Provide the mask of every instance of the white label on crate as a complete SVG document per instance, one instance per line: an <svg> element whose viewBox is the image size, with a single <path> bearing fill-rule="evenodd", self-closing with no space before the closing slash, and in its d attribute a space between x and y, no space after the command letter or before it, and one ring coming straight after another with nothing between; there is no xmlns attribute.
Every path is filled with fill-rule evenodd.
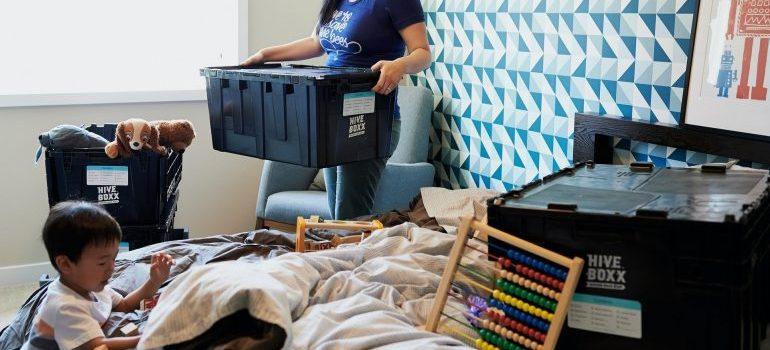
<svg viewBox="0 0 770 350"><path fill-rule="evenodd" d="M367 92L348 93L343 95L343 116L348 116L360 114L367 114L374 113L375 109L375 93L371 91L365 91Z"/></svg>
<svg viewBox="0 0 770 350"><path fill-rule="evenodd" d="M100 166L88 165L86 168L86 184L89 186L105 186L109 185L122 186L128 186L128 175L129 171L127 166Z"/></svg>
<svg viewBox="0 0 770 350"><path fill-rule="evenodd" d="M364 135L366 132L366 126L365 119L364 115L358 115L349 118L349 132L348 137L351 138L358 136Z"/></svg>
<svg viewBox="0 0 770 350"><path fill-rule="evenodd" d="M568 314L568 326L572 328L609 334L634 338L641 339L642 335L642 316L641 305L638 301L592 295L575 293L572 300Z"/></svg>
<svg viewBox="0 0 770 350"><path fill-rule="evenodd" d="M119 245L119 253L127 252L130 251L130 247L128 242L120 242Z"/></svg>

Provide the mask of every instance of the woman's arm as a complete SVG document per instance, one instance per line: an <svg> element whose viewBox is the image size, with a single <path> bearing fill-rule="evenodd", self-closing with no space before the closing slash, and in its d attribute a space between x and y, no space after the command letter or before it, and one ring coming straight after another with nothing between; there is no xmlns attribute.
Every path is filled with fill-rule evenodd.
<svg viewBox="0 0 770 350"><path fill-rule="evenodd" d="M263 48L240 64L243 66L256 64L273 61L297 61L321 56L324 52L315 33L313 35L287 44Z"/></svg>
<svg viewBox="0 0 770 350"><path fill-rule="evenodd" d="M381 71L380 78L377 84L372 90L381 94L388 94L396 87L404 74L412 74L420 72L430 66L432 58L427 38L426 26L424 22L420 22L408 26L399 32L406 44L408 55L392 61L378 61L372 68L372 70Z"/></svg>

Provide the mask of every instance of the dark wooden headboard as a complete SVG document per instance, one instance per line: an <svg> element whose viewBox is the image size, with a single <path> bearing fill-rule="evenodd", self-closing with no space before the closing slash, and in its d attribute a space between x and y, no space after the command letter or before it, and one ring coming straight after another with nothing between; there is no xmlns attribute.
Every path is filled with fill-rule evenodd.
<svg viewBox="0 0 770 350"><path fill-rule="evenodd" d="M579 113L575 115L573 159L575 163L582 161L593 160L598 163L609 164L613 163L613 138L617 137L631 140L684 149L691 151L707 153L725 157L761 163L770 165L770 138L748 134L687 125L682 126L669 124L634 121L627 118ZM770 115L767 122L770 123Z"/></svg>

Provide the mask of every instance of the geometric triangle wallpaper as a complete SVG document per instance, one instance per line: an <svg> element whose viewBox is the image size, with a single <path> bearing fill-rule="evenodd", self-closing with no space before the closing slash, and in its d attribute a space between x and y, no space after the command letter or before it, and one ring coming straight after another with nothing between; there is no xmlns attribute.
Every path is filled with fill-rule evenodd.
<svg viewBox="0 0 770 350"><path fill-rule="evenodd" d="M635 119L676 123L680 120L696 1L687 0L422 0L434 62L428 70L411 76L411 83L429 88L435 94L431 148L431 157L442 185L451 188L479 187L507 191L570 165L572 158L574 113L581 112L628 116ZM617 139L616 162L652 161L659 165L679 166L717 160L716 157L665 147Z"/></svg>

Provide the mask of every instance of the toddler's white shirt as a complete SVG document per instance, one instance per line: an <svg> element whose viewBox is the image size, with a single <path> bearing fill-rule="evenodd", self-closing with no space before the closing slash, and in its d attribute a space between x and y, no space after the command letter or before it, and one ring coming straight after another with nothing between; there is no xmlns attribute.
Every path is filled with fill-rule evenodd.
<svg viewBox="0 0 770 350"><path fill-rule="evenodd" d="M65 285L58 278L49 285L45 302L38 315L41 319L54 329L54 338L59 347L63 349L73 349L97 337L105 337L101 327L109 317L113 307L124 298L107 285L101 292L90 292L92 300L88 300Z"/></svg>

